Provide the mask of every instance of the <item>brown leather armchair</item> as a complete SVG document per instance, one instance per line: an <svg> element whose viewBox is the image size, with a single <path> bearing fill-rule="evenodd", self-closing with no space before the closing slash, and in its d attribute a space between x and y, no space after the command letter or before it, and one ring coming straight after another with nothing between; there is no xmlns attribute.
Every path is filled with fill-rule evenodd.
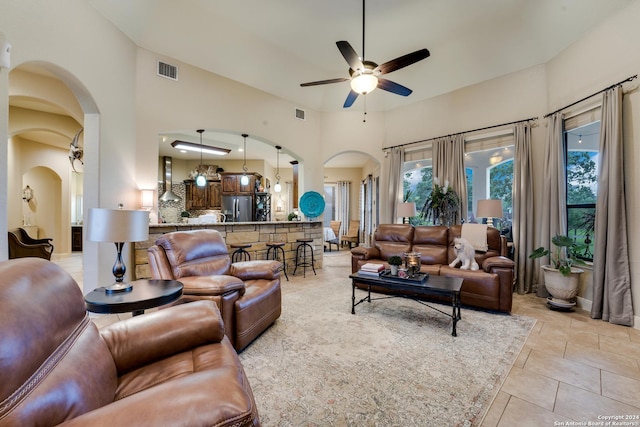
<svg viewBox="0 0 640 427"><path fill-rule="evenodd" d="M224 325L215 304L205 301L173 307L121 321L98 330L87 314L82 293L73 279L56 264L37 258L26 258L0 262L0 377L0 426L106 426L260 426L252 391L236 352L224 334Z"/></svg>
<svg viewBox="0 0 640 427"><path fill-rule="evenodd" d="M195 301L204 299L214 301L222 314L227 335L237 351L241 351L279 318L281 311L280 262L268 260L243 261L232 264L226 244L220 233L215 230L206 229L202 230L180 231L163 234L148 251L150 270L154 279L178 280L184 284L183 294L178 303Z"/></svg>
<svg viewBox="0 0 640 427"><path fill-rule="evenodd" d="M42 239L32 239L25 230L21 228L16 228L8 232L9 259L28 257L36 257L50 260L54 249L54 247L51 243L52 239L48 238Z"/></svg>

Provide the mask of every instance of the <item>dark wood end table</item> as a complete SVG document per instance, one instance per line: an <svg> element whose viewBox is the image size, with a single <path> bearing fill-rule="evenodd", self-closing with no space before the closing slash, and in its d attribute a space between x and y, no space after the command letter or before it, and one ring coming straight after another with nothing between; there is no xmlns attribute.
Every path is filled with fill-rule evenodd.
<svg viewBox="0 0 640 427"><path fill-rule="evenodd" d="M183 285L181 282L173 280L137 280L130 283L134 286L131 291L112 293L107 293L104 287L97 288L85 295L85 301L87 309L92 312L106 314L130 312L135 316L144 313L144 310L156 307L176 301L182 295Z"/></svg>
<svg viewBox="0 0 640 427"><path fill-rule="evenodd" d="M403 279L396 276L382 275L378 277L355 273L349 276L352 280L352 314L355 314L355 307L362 302L397 297L408 298L439 312L451 318L453 322L452 332L452 336L457 336L457 331L456 329L457 321L461 319L460 305L460 292L463 281L463 278L458 278L430 275L423 283L412 280ZM443 295L451 297L452 310L452 314L447 313L422 301L419 297L428 295ZM357 282L367 286L367 295L356 303L355 291ZM371 286L383 288L391 295L375 298L371 298Z"/></svg>

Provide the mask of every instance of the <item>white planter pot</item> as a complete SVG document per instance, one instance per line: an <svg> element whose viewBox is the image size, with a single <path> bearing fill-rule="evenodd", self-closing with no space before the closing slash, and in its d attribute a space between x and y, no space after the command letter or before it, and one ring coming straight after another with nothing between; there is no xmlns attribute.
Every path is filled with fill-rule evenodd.
<svg viewBox="0 0 640 427"><path fill-rule="evenodd" d="M396 265L390 265L390 271L391 275L396 276L397 276L398 272L398 266Z"/></svg>
<svg viewBox="0 0 640 427"><path fill-rule="evenodd" d="M565 276L558 270L549 265L540 266L544 272L545 286L548 291L558 303L570 305L574 303L573 299L577 296L578 291L580 274L584 272L582 269L572 267L571 272L569 276Z"/></svg>

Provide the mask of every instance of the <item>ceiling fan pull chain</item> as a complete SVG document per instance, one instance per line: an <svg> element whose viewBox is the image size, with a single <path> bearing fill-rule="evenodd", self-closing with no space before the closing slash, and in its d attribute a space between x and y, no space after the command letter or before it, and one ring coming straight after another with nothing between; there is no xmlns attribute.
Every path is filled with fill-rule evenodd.
<svg viewBox="0 0 640 427"><path fill-rule="evenodd" d="M366 103L367 98L365 94L363 101L364 103L363 124L364 123L366 123L367 108Z"/></svg>

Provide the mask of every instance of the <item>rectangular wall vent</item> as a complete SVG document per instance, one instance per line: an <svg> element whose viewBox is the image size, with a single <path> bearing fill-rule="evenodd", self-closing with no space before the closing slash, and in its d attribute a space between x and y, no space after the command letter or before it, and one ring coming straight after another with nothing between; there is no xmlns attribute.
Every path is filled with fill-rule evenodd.
<svg viewBox="0 0 640 427"><path fill-rule="evenodd" d="M158 60L157 65L157 75L159 76L178 81L178 67Z"/></svg>
<svg viewBox="0 0 640 427"><path fill-rule="evenodd" d="M305 110L304 110L297 108L295 110L295 116L296 118L301 120L305 120Z"/></svg>

